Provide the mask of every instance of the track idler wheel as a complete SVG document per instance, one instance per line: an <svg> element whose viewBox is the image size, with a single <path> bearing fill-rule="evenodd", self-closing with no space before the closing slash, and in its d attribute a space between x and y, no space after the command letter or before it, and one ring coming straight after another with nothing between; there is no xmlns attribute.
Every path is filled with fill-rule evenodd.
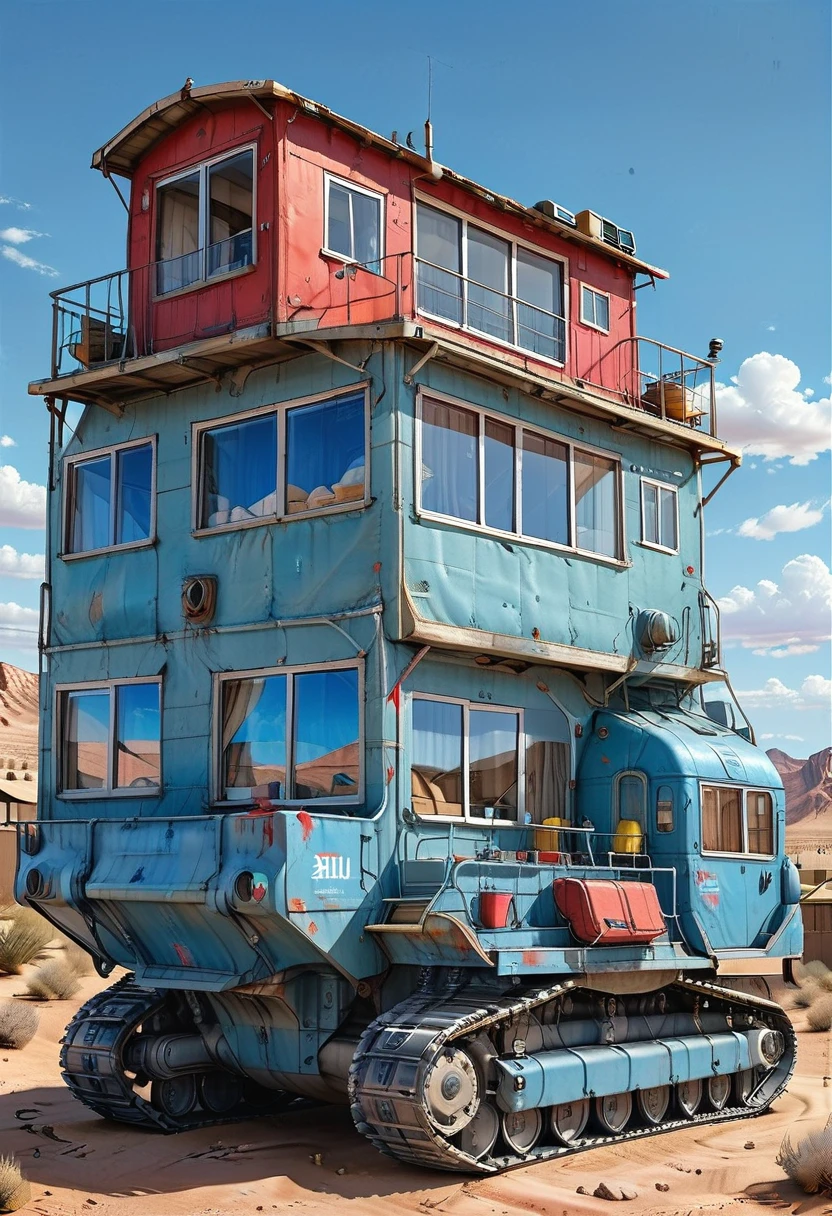
<svg viewBox="0 0 832 1216"><path fill-rule="evenodd" d="M683 1118L692 1119L696 1114L701 1104L703 1091L702 1081L697 1079L680 1082L676 1084L676 1101L679 1112Z"/></svg>
<svg viewBox="0 0 832 1216"><path fill-rule="evenodd" d="M468 1153L478 1161L489 1154L493 1148L500 1130L500 1118L495 1108L486 1102L482 1102L476 1113L461 1133L459 1143L462 1150Z"/></svg>
<svg viewBox="0 0 832 1216"><path fill-rule="evenodd" d="M197 1078L195 1074L185 1074L171 1078L153 1081L151 1087L151 1105L173 1119L183 1119L192 1113L196 1107L198 1100Z"/></svg>
<svg viewBox="0 0 832 1216"><path fill-rule="evenodd" d="M512 1111L502 1114L501 1125L504 1139L508 1147L514 1152L521 1156L528 1154L540 1138L543 1128L543 1118L539 1109L535 1108L525 1111Z"/></svg>
<svg viewBox="0 0 832 1216"><path fill-rule="evenodd" d="M198 1084L199 1100L205 1110L217 1115L228 1114L244 1100L244 1091L243 1078L230 1073L217 1070L200 1075Z"/></svg>
<svg viewBox="0 0 832 1216"><path fill-rule="evenodd" d="M639 1113L645 1125L650 1126L657 1126L661 1124L665 1117L670 1101L671 1092L668 1084L637 1091L636 1099Z"/></svg>
<svg viewBox="0 0 832 1216"><path fill-rule="evenodd" d="M583 1099L578 1101L556 1105L551 1108L550 1121L553 1134L558 1141L565 1146L576 1146L580 1141L590 1116L590 1099Z"/></svg>
<svg viewBox="0 0 832 1216"><path fill-rule="evenodd" d="M595 1113L598 1124L605 1135L618 1135L625 1129L632 1113L632 1095L629 1091L616 1094L595 1098Z"/></svg>
<svg viewBox="0 0 832 1216"><path fill-rule="evenodd" d="M447 1134L461 1131L473 1119L479 1108L479 1083L475 1066L465 1051L449 1047L436 1056L427 1073L424 1085L424 1100L428 1116L437 1128Z"/></svg>

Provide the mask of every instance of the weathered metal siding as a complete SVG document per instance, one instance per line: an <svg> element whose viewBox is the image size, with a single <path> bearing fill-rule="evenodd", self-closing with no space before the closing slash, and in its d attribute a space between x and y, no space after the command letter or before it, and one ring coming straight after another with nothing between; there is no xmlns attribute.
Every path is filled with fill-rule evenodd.
<svg viewBox="0 0 832 1216"><path fill-rule="evenodd" d="M514 420L522 420L557 436L622 456L625 562L617 564L572 551L558 551L533 542L488 534L472 525L447 523L417 515L414 479L414 443L417 386L400 386L402 459L408 508L405 518L405 578L418 614L431 620L531 640L538 629L541 640L620 655L634 654L634 621L640 609L662 609L679 621L681 641L662 656L662 662L697 666L701 657L699 531L697 476L689 453L633 434L480 379L431 362L419 373L423 394L431 389ZM679 488L680 550L675 555L641 545L641 475L662 479Z"/></svg>

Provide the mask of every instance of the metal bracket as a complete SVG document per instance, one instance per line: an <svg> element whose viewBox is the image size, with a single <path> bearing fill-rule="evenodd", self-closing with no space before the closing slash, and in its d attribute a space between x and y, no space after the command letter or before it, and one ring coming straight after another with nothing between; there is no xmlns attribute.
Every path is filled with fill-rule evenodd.
<svg viewBox="0 0 832 1216"><path fill-rule="evenodd" d="M218 374L214 369L210 369L203 364L200 360L190 358L180 355L177 360L178 364L187 368L194 370L215 384L217 393L222 390L222 376Z"/></svg>
<svg viewBox="0 0 832 1216"><path fill-rule="evenodd" d="M428 350L422 357L403 377L405 384L411 385L415 376L427 362L433 359L438 352L440 347L438 342L434 342Z"/></svg>

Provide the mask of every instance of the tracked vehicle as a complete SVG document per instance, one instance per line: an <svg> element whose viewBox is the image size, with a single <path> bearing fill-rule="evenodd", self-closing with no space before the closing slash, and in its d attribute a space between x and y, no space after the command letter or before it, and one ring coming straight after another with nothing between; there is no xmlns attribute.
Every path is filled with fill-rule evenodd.
<svg viewBox="0 0 832 1216"><path fill-rule="evenodd" d="M48 569L42 598L41 773L38 821L20 827L17 895L90 952L100 973L128 972L81 1008L65 1032L60 1064L71 1092L101 1116L167 1131L282 1112L300 1099L348 1103L357 1129L386 1154L430 1167L483 1173L628 1137L764 1112L785 1088L795 1062L795 1035L765 983L800 956L799 881L784 855L783 787L736 703L721 664L718 613L702 578L704 508L740 458L718 435L713 389L719 341L702 358L636 335L635 288L667 276L638 257L632 233L588 210L574 214L549 199L526 207L438 164L429 125L423 153L381 136L269 80L184 89L151 105L92 157L128 209L128 269L53 293L52 371L29 388L46 399L51 419Z"/></svg>

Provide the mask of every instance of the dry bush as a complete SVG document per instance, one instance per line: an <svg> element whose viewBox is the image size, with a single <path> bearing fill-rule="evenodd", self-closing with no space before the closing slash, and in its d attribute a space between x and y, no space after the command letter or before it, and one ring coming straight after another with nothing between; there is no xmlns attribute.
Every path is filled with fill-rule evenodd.
<svg viewBox="0 0 832 1216"><path fill-rule="evenodd" d="M92 974L93 966L91 957L85 950L70 941L64 948L64 960L66 964L76 976L83 977Z"/></svg>
<svg viewBox="0 0 832 1216"><path fill-rule="evenodd" d="M807 1011L807 1021L810 1028L816 1031L828 1031L832 1026L832 993L819 994Z"/></svg>
<svg viewBox="0 0 832 1216"><path fill-rule="evenodd" d="M825 974L817 976L816 982L818 987L828 992L832 992L832 971L827 970Z"/></svg>
<svg viewBox="0 0 832 1216"><path fill-rule="evenodd" d="M30 1005L24 1004L17 1001L9 1001L0 1004L0 1046L5 1048L20 1049L27 1045L36 1033L39 1023L39 1012Z"/></svg>
<svg viewBox="0 0 832 1216"><path fill-rule="evenodd" d="M812 960L806 963L800 962L797 969L800 982L809 979L819 981L830 974L829 968L820 960Z"/></svg>
<svg viewBox="0 0 832 1216"><path fill-rule="evenodd" d="M797 992L793 994L793 1004L799 1008L806 1008L810 1007L816 998L819 990L817 984L811 981L802 982Z"/></svg>
<svg viewBox="0 0 832 1216"><path fill-rule="evenodd" d="M21 1172L13 1157L0 1155L0 1210L6 1210L11 1200L20 1187L23 1181Z"/></svg>
<svg viewBox="0 0 832 1216"><path fill-rule="evenodd" d="M80 986L76 975L70 966L59 960L54 960L41 965L27 980L27 987L30 993L37 998L46 1000L57 999L68 999L77 993Z"/></svg>
<svg viewBox="0 0 832 1216"><path fill-rule="evenodd" d="M823 1129L808 1135L793 1146L787 1133L784 1139L776 1161L788 1176L808 1194L815 1194L822 1190L832 1194L832 1116Z"/></svg>
<svg viewBox="0 0 832 1216"><path fill-rule="evenodd" d="M38 957L55 934L51 925L32 910L21 908L12 921L0 926L0 973L19 974L23 965Z"/></svg>

